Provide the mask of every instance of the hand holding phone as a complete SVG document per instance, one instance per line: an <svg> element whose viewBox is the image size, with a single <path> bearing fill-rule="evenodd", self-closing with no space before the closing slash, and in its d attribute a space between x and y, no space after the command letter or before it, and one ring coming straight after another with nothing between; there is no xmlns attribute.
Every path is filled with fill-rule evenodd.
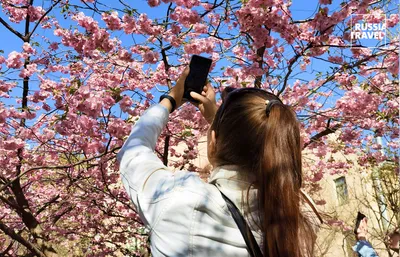
<svg viewBox="0 0 400 257"><path fill-rule="evenodd" d="M211 84L208 83L203 89L202 94L199 94L195 92L194 91L190 92L191 97L195 99L199 103L194 103L199 109L201 113L208 123L211 124L213 120L218 109L216 102L215 94L215 90L212 88Z"/></svg>
<svg viewBox="0 0 400 257"><path fill-rule="evenodd" d="M198 103L199 101L193 98L189 93L193 91L201 95L202 90L206 83L208 74L212 63L211 59L203 57L197 55L193 55L190 62L189 67L190 67L190 71L185 81L185 87L184 92L183 99L193 102Z"/></svg>

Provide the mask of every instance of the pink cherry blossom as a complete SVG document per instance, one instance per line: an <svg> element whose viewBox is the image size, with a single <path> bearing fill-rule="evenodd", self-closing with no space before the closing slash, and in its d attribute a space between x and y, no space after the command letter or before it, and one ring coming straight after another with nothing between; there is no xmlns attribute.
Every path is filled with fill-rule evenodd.
<svg viewBox="0 0 400 257"><path fill-rule="evenodd" d="M38 20L44 15L45 11L41 6L35 6L37 7L31 6L29 6L28 9L28 13L30 20L30 22L33 22ZM47 20L47 17L44 19Z"/></svg>
<svg viewBox="0 0 400 257"><path fill-rule="evenodd" d="M343 62L343 58L340 56L332 56L328 57L328 60L334 63L341 63Z"/></svg>
<svg viewBox="0 0 400 257"><path fill-rule="evenodd" d="M122 28L122 24L119 17L118 16L118 12L114 12L116 11L112 12L109 14L103 13L102 16L103 21L106 22L107 26L110 30L118 30Z"/></svg>
<svg viewBox="0 0 400 257"><path fill-rule="evenodd" d="M23 62L22 62L21 58L24 58L23 54L19 53L15 51L14 51L9 54L7 59L6 62L7 67L12 68L19 68L23 66Z"/></svg>
<svg viewBox="0 0 400 257"><path fill-rule="evenodd" d="M35 52L35 51L30 44L25 42L23 45L23 47L22 47L24 51L25 52L29 54L34 54Z"/></svg>
<svg viewBox="0 0 400 257"><path fill-rule="evenodd" d="M396 27L394 26L398 25L399 21L399 14L391 14L389 18L386 21L386 23L387 27L391 28L392 27Z"/></svg>
<svg viewBox="0 0 400 257"><path fill-rule="evenodd" d="M319 0L320 3L323 4L327 5L332 3L332 0Z"/></svg>
<svg viewBox="0 0 400 257"><path fill-rule="evenodd" d="M160 6L160 0L148 0L148 2L149 6L154 7L158 6L159 4Z"/></svg>
<svg viewBox="0 0 400 257"><path fill-rule="evenodd" d="M178 6L172 14L170 15L172 19L177 21L186 27L190 27L189 26L197 23L200 21L200 17L197 12L196 10L189 9Z"/></svg>
<svg viewBox="0 0 400 257"><path fill-rule="evenodd" d="M2 142L2 145L5 150L14 150L22 148L25 146L25 142L19 138L17 139L12 139L6 140Z"/></svg>
<svg viewBox="0 0 400 257"><path fill-rule="evenodd" d="M86 29L89 32L95 33L98 29L98 22L96 21L91 17L87 16L82 12L81 12L77 14L73 16L72 15L72 19L77 21L79 25Z"/></svg>
<svg viewBox="0 0 400 257"><path fill-rule="evenodd" d="M9 16L10 21L12 22L19 23L26 18L27 13L27 9L26 8L22 8L14 7L10 5L6 5L5 8Z"/></svg>
<svg viewBox="0 0 400 257"><path fill-rule="evenodd" d="M128 15L124 15L122 19L123 23L122 24L123 29L126 34L131 34L136 32L136 22L134 18Z"/></svg>
<svg viewBox="0 0 400 257"><path fill-rule="evenodd" d="M150 51L146 51L142 56L143 56L143 61L147 63L156 63L158 61L159 55L159 54L155 52L148 50Z"/></svg>
<svg viewBox="0 0 400 257"><path fill-rule="evenodd" d="M33 63L34 64L28 64L25 69L22 69L19 75L19 76L23 78L32 76L33 73L37 72L37 64Z"/></svg>

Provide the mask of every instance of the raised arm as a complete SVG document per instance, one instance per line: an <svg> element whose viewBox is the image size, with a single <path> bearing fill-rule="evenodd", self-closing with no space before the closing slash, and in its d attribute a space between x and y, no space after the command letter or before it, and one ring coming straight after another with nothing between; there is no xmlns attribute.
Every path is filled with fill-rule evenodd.
<svg viewBox="0 0 400 257"><path fill-rule="evenodd" d="M168 194L173 186L174 180L172 171L168 170L154 152L157 141L163 129L168 121L168 117L173 105L170 99L165 98L159 104L151 106L140 118L133 127L130 135L117 155L117 159L120 163L120 171L123 184L130 198L139 214L147 215L146 221L150 224L152 220L155 220L160 205L152 206L152 208L146 207L146 211L142 210L145 204L158 199ZM182 99L184 88L184 81L190 69L186 69L182 74L169 94L176 103L176 108L182 104Z"/></svg>

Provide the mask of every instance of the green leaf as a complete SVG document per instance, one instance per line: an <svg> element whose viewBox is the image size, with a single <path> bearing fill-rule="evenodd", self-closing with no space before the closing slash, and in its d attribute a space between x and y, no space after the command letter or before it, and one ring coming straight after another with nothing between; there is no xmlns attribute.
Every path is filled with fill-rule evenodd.
<svg viewBox="0 0 400 257"><path fill-rule="evenodd" d="M112 88L110 89L111 93L111 97L113 98L116 103L118 103L121 99L122 101L123 96L121 96L121 89L118 87L114 88Z"/></svg>
<svg viewBox="0 0 400 257"><path fill-rule="evenodd" d="M68 12L69 8L69 4L66 4L62 7L61 12L62 13Z"/></svg>

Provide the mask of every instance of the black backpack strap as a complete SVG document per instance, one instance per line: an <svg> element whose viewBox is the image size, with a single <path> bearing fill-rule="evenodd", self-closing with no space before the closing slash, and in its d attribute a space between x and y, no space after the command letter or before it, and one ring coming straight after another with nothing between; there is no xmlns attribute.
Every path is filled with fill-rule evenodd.
<svg viewBox="0 0 400 257"><path fill-rule="evenodd" d="M249 254L253 257L263 257L263 255L258 244L257 243L250 229L245 220L238 209L232 201L227 197L218 189L220 192L223 198L227 204L227 206L231 213L242 235L245 240Z"/></svg>

